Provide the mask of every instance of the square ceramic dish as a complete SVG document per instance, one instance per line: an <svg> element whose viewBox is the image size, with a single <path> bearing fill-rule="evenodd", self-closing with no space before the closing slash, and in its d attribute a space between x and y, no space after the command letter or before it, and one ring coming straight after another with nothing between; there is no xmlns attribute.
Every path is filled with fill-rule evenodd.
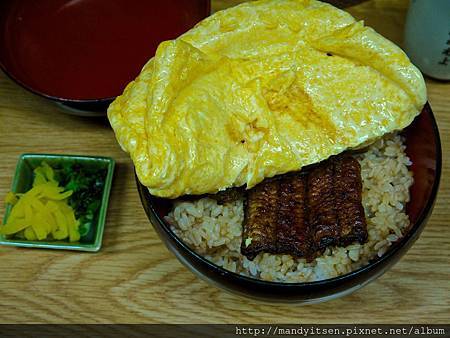
<svg viewBox="0 0 450 338"><path fill-rule="evenodd" d="M13 180L11 190L15 193L23 193L30 189L33 181L33 169L40 165L44 161L51 166L63 163L77 163L84 167L91 168L106 169L106 174L102 197L101 204L97 217L97 222L93 224L92 231L89 235L82 236L79 242L73 243L66 241L32 241L6 237L0 234L0 245L37 248L74 250L83 251L97 252L101 247L107 210L114 169L116 163L112 158L92 156L66 155L42 154L22 154L19 159ZM12 208L11 204L7 206L2 224L6 224L8 218Z"/></svg>

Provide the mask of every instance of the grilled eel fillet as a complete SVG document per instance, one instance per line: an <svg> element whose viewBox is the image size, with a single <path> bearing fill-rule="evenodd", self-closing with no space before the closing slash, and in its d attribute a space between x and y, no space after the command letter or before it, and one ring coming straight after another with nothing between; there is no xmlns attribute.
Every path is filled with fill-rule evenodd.
<svg viewBox="0 0 450 338"><path fill-rule="evenodd" d="M266 180L247 192L241 249L241 253L251 260L262 251L275 254L287 254L312 260L318 253L323 251L326 247L334 245L347 245L355 241L363 243L367 240L367 230L364 211L361 201L362 185L359 162L350 156L344 155L339 157L335 157L298 173L282 175L275 178Z"/></svg>

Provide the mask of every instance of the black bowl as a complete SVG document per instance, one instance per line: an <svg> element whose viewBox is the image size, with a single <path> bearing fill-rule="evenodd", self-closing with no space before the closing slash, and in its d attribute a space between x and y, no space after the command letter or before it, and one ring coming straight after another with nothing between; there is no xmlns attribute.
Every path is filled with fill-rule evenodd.
<svg viewBox="0 0 450 338"><path fill-rule="evenodd" d="M168 214L172 204L171 200L158 198L150 195L147 188L136 179L138 189L142 204L153 226L170 251L186 266L201 278L223 289L248 297L266 301L281 302L314 303L328 300L346 295L360 288L379 277L390 268L405 254L421 233L432 210L438 189L441 172L441 147L438 129L430 106L427 103L422 112L404 132L407 146L406 152L414 164L410 167L414 174L414 183L410 190L411 200L406 209L411 222L410 228L400 240L391 246L383 256L375 259L367 265L347 274L334 278L315 282L299 283L285 283L264 281L240 275L221 268L195 252L172 232L168 223L164 222L164 216Z"/></svg>
<svg viewBox="0 0 450 338"><path fill-rule="evenodd" d="M0 68L11 78L29 91L55 102L66 112L77 115L88 116L104 115L109 105L139 73L142 67L154 54L160 42L175 38L194 26L198 22L210 14L210 0L134 1L131 6L127 0L70 1L64 0L42 0L38 2L25 0L1 0L0 5ZM101 12L101 20L97 14Z"/></svg>

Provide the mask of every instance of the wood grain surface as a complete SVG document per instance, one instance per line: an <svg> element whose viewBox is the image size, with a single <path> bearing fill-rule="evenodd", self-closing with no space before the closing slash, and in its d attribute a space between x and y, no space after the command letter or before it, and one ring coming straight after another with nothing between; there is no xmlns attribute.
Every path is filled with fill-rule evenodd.
<svg viewBox="0 0 450 338"><path fill-rule="evenodd" d="M67 323L265 323L395 323L448 323L450 318L450 163L450 84L427 80L430 101L438 121L442 142L444 159L441 186L433 214L421 236L404 258L381 278L349 296L322 304L303 306L266 304L238 297L213 287L198 279L189 271L167 250L153 230L141 206L134 181L132 163L119 147L106 119L89 119L62 114L55 105L24 90L0 73L0 197L4 197L10 186L18 156L23 152L109 155L117 160L117 169L113 185L102 250L97 254L0 247L0 322ZM407 1L380 0L367 2L350 9L351 13L376 29L390 39L401 44ZM218 1L212 4L217 10L235 1ZM5 212L2 204L0 214Z"/></svg>

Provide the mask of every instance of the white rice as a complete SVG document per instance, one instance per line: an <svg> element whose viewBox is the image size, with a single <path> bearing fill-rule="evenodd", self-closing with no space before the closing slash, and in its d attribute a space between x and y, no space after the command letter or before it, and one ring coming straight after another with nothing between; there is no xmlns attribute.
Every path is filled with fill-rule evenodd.
<svg viewBox="0 0 450 338"><path fill-rule="evenodd" d="M368 242L363 245L357 243L344 247L327 248L323 254L311 262L288 255L276 255L265 253L259 254L252 262L240 254L241 235L244 213L242 200L220 205L215 200L207 198L186 202L176 202L173 209L166 218L175 233L192 248L216 264L228 270L244 275L269 281L288 282L306 282L327 279L348 273L366 264L377 255L382 256L393 242L401 238L409 225L409 219L405 212L405 205L409 200L409 188L413 182L412 172L408 171L408 166L412 164L404 151L403 139L398 134L390 134L369 147L365 153L356 156L360 163L363 183L362 201L365 209L368 233Z"/></svg>

